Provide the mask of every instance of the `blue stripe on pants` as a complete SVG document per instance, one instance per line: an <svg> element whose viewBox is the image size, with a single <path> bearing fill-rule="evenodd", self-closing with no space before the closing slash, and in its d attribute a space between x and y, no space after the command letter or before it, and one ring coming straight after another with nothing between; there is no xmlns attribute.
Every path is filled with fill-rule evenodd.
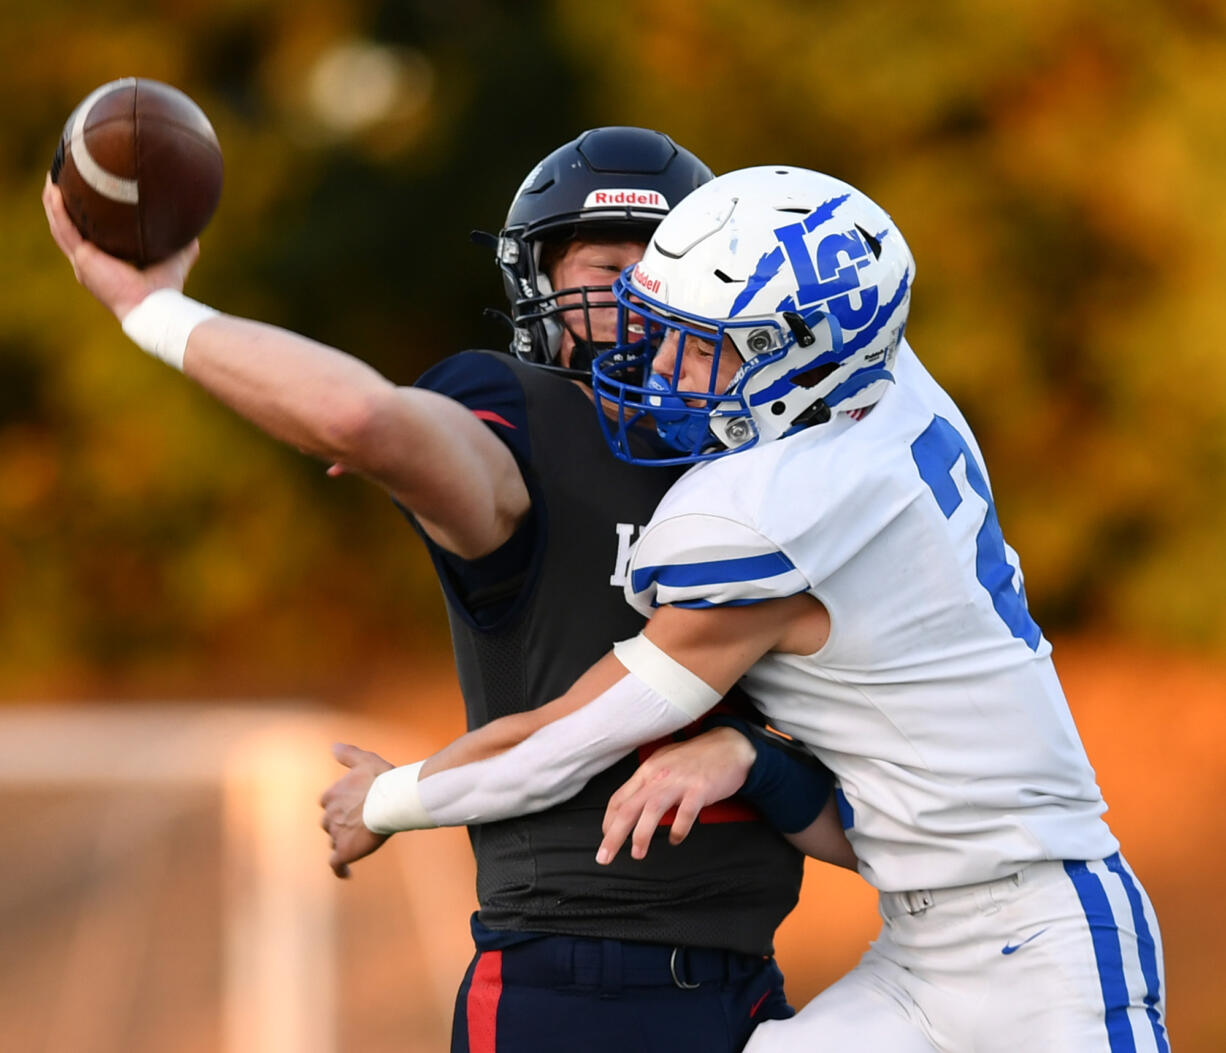
<svg viewBox="0 0 1226 1053"><path fill-rule="evenodd" d="M1073 883L1090 929L1104 1003L1106 1025L1111 1053L1137 1053L1128 1014L1130 999L1124 973L1118 930L1107 895L1098 876L1091 872L1084 861L1065 861L1064 868Z"/></svg>
<svg viewBox="0 0 1226 1053"><path fill-rule="evenodd" d="M1146 984L1146 1011L1154 1034L1156 1047L1159 1053L1169 1053L1169 1045L1157 1006L1161 994L1156 947L1145 913L1140 891L1134 878L1125 866L1118 852L1104 860L1109 870L1119 877L1127 895L1138 940L1138 949L1141 967Z"/></svg>

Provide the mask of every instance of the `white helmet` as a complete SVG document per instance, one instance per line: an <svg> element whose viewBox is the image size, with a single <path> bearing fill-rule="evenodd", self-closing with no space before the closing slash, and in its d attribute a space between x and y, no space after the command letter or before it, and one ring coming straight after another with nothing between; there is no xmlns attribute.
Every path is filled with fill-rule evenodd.
<svg viewBox="0 0 1226 1053"><path fill-rule="evenodd" d="M614 287L621 309L622 343L596 360L592 385L612 420L601 414L610 444L622 459L655 463L687 463L716 457L829 420L833 412L855 410L875 404L889 383L908 312L915 261L889 215L855 187L827 175L795 167L764 166L722 175L691 193L660 224L640 264L626 270ZM710 382L704 391L678 388L685 342L696 339L715 349ZM650 459L630 452L629 429L648 417L669 452ZM714 390L719 354L735 350L742 364L724 391ZM662 342L675 332L678 345L671 376L650 369ZM646 339L629 342L638 318L643 319Z"/></svg>

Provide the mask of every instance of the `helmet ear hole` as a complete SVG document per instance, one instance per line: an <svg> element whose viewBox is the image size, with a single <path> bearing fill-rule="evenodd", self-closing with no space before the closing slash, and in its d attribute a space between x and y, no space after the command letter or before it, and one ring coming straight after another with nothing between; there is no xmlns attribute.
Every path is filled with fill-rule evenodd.
<svg viewBox="0 0 1226 1053"><path fill-rule="evenodd" d="M791 378L791 382L794 386L806 388L815 387L828 377L839 367L837 363L829 362L814 367Z"/></svg>

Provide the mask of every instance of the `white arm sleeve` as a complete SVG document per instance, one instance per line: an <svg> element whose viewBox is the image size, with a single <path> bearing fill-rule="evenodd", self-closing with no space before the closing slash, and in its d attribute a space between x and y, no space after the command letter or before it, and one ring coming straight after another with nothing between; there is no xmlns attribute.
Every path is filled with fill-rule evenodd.
<svg viewBox="0 0 1226 1053"><path fill-rule="evenodd" d="M635 747L683 728L715 705L721 695L643 636L616 644L613 653L630 671L598 697L577 710L541 728L518 745L493 757L418 779L422 762L386 772L376 778L366 798L362 820L372 832L386 834L401 830L484 823L543 810L572 797L594 776Z"/></svg>

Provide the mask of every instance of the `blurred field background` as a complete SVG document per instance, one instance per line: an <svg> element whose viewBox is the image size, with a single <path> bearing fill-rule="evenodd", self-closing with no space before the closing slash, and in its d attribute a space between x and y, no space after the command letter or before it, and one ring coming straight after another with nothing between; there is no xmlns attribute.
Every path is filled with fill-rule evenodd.
<svg viewBox="0 0 1226 1053"><path fill-rule="evenodd" d="M1226 9L1211 0L1163 0L823 4L790 0L591 3L389 0L0 1L0 714L74 706L139 715L147 703L175 700L187 720L204 703L303 698L314 729L360 726L400 748L428 748L460 728L438 588L419 544L383 495L273 443L132 346L73 278L46 233L38 192L65 117L91 88L122 75L154 76L188 90L212 117L227 160L227 186L188 292L225 310L282 324L355 353L401 383L457 348L505 344L480 308L503 304L496 269L467 233L498 228L510 195L538 157L588 126L622 123L662 128L720 170L773 161L816 167L854 182L890 209L918 259L909 339L965 410L986 451L1004 530L1023 558L1031 606L1047 633L1126 851L1148 886L1164 923L1173 1043L1189 1053L1226 1049L1220 958L1226 927L1220 872L1226 734L1226 207ZM212 917L220 917L220 790L191 789L180 818L140 818L150 791L121 795L99 821L101 796L48 781L4 784L6 842L20 862L0 883L0 997L13 1049L228 1049L216 1009L224 983ZM462 971L471 888L462 835L422 834L364 864L339 894L336 993L343 1049L443 1049L439 999ZM780 933L780 953L798 1003L850 965L874 928L871 897L855 880L813 871L802 907ZM109 838L131 812L154 835L124 841L124 866L146 867L160 898L107 899L104 867L83 848ZM118 952L138 918L149 960ZM67 997L110 974L115 999ZM136 1026L157 1006L175 1038ZM72 904L73 937L53 904ZM401 877L400 858L416 859L413 883Z"/></svg>

